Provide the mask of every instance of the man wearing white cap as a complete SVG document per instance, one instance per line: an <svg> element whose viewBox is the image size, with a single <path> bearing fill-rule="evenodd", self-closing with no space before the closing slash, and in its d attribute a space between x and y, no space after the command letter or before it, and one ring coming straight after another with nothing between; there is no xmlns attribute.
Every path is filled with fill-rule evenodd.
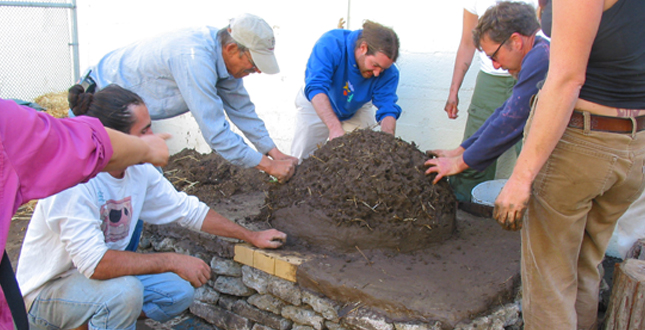
<svg viewBox="0 0 645 330"><path fill-rule="evenodd" d="M248 14L243 14L231 20L230 25L222 29L207 27L185 29L138 42L111 52L102 58L97 65L91 68L83 79L87 91L104 88L110 84L117 84L140 95L147 104L152 120L169 118L191 111L198 124L207 143L217 152L233 164L250 168L254 167L276 177L281 182L288 180L294 172L298 160L281 152L269 135L264 123L258 116L241 79L252 73L278 74L279 69L274 53L275 40L272 28L261 18ZM232 131L226 116L238 127L255 147L257 151L246 144L242 137Z"/></svg>

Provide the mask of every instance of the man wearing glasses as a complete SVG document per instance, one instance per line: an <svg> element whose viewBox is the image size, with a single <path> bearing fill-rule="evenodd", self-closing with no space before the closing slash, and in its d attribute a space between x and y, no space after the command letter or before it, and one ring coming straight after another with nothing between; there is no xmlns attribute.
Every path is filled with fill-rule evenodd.
<svg viewBox="0 0 645 330"><path fill-rule="evenodd" d="M394 135L397 120L402 110L396 103L398 99L396 94L399 78L399 71L395 64L399 53L399 38L393 30L375 22L367 21L363 25L363 29L354 31L339 29L326 32L316 43L307 64L305 75L305 85L299 92L296 98L296 126L291 151L292 155L301 159L307 157L316 150L319 145L358 128L374 127L377 121L381 126L381 131Z"/></svg>
<svg viewBox="0 0 645 330"><path fill-rule="evenodd" d="M548 70L549 56L549 41L537 35L540 27L534 6L520 2L500 2L495 7L490 7L480 19L473 32L473 39L477 48L487 54L496 69L502 68L506 70L518 80L513 88L512 95L484 123L472 136L464 141L458 148L450 150L434 150L430 152L438 157L427 160L425 165L429 167L426 173L437 173L435 183L445 176L455 175L469 168L482 171L490 165L503 153L521 140L525 124L529 116L531 99L538 91L538 83L544 80Z"/></svg>
<svg viewBox="0 0 645 330"><path fill-rule="evenodd" d="M117 84L140 95L147 105L153 120L170 118L190 111L198 123L204 137L210 147L233 164L245 167L254 167L275 177L282 182L288 180L294 172L298 160L281 152L269 135L264 123L258 116L246 90L243 85L242 78L252 73L277 74L279 69L274 53L275 40L272 28L261 18L248 14L243 14L231 20L230 25L220 30L212 27L192 28L169 33L150 39L141 41L113 51L104 56L96 66L91 68L83 80L86 90L100 89L110 84ZM255 147L257 151L246 145L242 137L232 131L226 116L238 127Z"/></svg>

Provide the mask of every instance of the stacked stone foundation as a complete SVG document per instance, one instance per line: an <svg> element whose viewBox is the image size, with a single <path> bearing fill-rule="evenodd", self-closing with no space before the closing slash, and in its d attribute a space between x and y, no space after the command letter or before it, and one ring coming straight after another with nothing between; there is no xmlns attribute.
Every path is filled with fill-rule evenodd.
<svg viewBox="0 0 645 330"><path fill-rule="evenodd" d="M358 301L337 301L302 287L297 283L297 267L306 260L306 256L282 255L279 250L262 250L237 241L188 230L177 226L147 226L139 246L142 253L174 252L198 257L211 265L212 275L208 283L196 290L195 299L184 318L196 317L213 328L228 330L417 330L468 329L487 330L522 329L519 300L499 307L484 315L478 315L455 326L450 326L434 320L411 320L399 321L390 319L387 315L363 305Z"/></svg>

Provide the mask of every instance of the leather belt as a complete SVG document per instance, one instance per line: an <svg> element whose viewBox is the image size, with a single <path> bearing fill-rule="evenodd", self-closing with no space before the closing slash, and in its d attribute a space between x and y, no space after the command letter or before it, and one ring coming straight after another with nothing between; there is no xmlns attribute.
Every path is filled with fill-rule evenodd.
<svg viewBox="0 0 645 330"><path fill-rule="evenodd" d="M600 115L590 114L590 125L589 129L595 131L600 131L616 133L632 133L633 129L633 123L631 119L632 118L603 116ZM582 112L574 111L569 122L568 127L584 129L584 116ZM645 116L634 117L636 125L636 132L641 131L645 129Z"/></svg>

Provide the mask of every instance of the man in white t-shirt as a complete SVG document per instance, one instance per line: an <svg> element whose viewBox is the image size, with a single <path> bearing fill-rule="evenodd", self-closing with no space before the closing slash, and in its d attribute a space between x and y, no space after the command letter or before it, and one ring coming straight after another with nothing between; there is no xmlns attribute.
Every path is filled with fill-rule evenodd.
<svg viewBox="0 0 645 330"><path fill-rule="evenodd" d="M516 80L505 70L494 68L492 63L485 53L478 51L480 67L468 112L468 117L463 137L464 141L473 135L492 113L498 108L511 96ZM472 31L477 24L479 17L490 7L501 0L464 0L463 29L461 39L456 57L448 99L444 109L450 119L457 119L459 101L458 93L467 72L470 67L476 50L472 35ZM495 179L496 169L496 163L494 163L481 172L469 169L448 179L459 202L470 202L472 188L482 182ZM525 1L536 7L538 3L534 0ZM512 149L508 151L515 154L516 150Z"/></svg>
<svg viewBox="0 0 645 330"><path fill-rule="evenodd" d="M39 201L26 233L18 265L17 276L28 312L31 329L67 329L88 326L93 329L134 329L138 317L147 317L163 322L181 313L192 303L194 290L208 281L211 275L210 267L201 259L176 253L153 253L147 254L125 251L139 219L156 225L177 222L182 226L216 235L231 237L243 240L261 248L278 248L287 236L276 229L253 232L223 217L193 196L177 191L165 177L151 165L142 163L119 171L98 174L94 179ZM132 135L151 134L150 127L151 120L146 107L141 100L141 104L125 103L134 123L128 131ZM94 95L94 99L101 97L101 93L115 92L119 95L137 95L112 84Z"/></svg>

